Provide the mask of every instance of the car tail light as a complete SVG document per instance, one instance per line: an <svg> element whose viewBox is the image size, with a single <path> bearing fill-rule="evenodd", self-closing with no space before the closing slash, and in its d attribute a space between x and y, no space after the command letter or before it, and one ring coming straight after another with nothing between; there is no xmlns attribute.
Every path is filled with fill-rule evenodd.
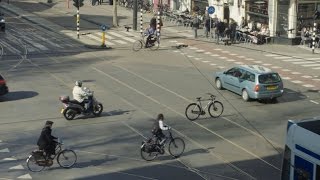
<svg viewBox="0 0 320 180"><path fill-rule="evenodd" d="M258 92L260 88L259 85L256 85L254 89L255 92Z"/></svg>
<svg viewBox="0 0 320 180"><path fill-rule="evenodd" d="M4 80L0 80L0 85L6 84L6 81Z"/></svg>

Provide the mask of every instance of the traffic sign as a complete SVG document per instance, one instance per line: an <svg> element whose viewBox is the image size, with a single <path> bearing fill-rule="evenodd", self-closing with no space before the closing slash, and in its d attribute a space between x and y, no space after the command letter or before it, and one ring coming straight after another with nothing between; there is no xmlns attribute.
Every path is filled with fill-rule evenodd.
<svg viewBox="0 0 320 180"><path fill-rule="evenodd" d="M214 6L209 6L208 9L208 14L212 14L216 11L215 10Z"/></svg>
<svg viewBox="0 0 320 180"><path fill-rule="evenodd" d="M106 31L107 27L106 25L101 25L101 29L102 31Z"/></svg>

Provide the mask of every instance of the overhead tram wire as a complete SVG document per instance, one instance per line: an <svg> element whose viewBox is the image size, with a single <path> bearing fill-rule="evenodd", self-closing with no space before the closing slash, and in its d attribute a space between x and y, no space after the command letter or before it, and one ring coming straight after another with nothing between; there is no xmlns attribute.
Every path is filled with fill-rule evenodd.
<svg viewBox="0 0 320 180"><path fill-rule="evenodd" d="M216 89L216 88L211 82L200 70L192 61L182 50L182 48L176 48L179 49L183 55L193 66L209 83L213 88L214 89L220 94L227 103L231 105L231 106L237 113L238 114L255 130L268 144L270 144L273 149L280 154L283 154L267 139L256 127L246 118L245 118L241 112L237 110L237 108L225 97L224 97L222 93Z"/></svg>

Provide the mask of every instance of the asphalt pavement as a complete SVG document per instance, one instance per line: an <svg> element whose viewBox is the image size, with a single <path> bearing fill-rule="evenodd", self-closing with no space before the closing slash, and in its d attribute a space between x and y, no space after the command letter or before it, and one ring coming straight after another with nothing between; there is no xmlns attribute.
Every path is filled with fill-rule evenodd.
<svg viewBox="0 0 320 180"><path fill-rule="evenodd" d="M168 27L164 29L159 51L143 50L135 53L131 50L132 42L140 38L138 32L127 32L122 28L109 30L107 41L113 50L96 50L85 48L85 44L101 44L99 30L94 30L95 24L87 22L88 33L77 40L74 30L69 28L74 16L63 17L64 21L55 21L61 17L56 8L50 8L35 14L36 3L23 10L17 6L5 5L8 25L7 33L1 35L0 43L4 53L1 57L0 71L7 79L10 93L0 98L0 144L0 178L9 179L165 179L279 179L282 161L282 150L284 146L287 120L316 116L319 105L319 91L317 61L316 57L304 51L293 53L287 52L289 56L282 54L247 49L231 46L223 46L191 39L186 30L184 35L176 28ZM261 102L257 101L243 102L240 96L227 91L219 91L214 88L212 77L214 72L226 70L235 64L252 63L267 66L280 72L285 82L285 94L275 103ZM32 173L27 170L25 160L30 152L36 148L36 141L46 120L55 121L53 134L62 138L67 148L74 149L78 155L78 161L74 168L66 169L58 167L57 163L40 173ZM150 136L153 123L157 113L164 113L166 123L173 127L173 135L184 139L186 146L184 154L176 160L167 154L159 157L153 162L147 162L141 159L139 149L143 139ZM80 117L71 121L66 121L60 113L62 105L58 98L61 94L70 96L74 81L79 79L84 80L84 85L95 91L96 98L104 104L104 111L100 117ZM209 118L207 114L198 120L192 122L186 119L184 114L186 106L200 96L205 97L207 92L215 93L224 105L224 112L221 118ZM180 44L189 44L187 48L178 49L174 47ZM313 66L302 66L313 63ZM28 11L32 7L34 11Z"/></svg>

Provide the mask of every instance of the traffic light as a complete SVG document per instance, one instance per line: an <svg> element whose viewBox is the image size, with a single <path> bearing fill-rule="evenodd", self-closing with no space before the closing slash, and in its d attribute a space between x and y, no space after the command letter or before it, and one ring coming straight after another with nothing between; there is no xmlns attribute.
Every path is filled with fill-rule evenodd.
<svg viewBox="0 0 320 180"><path fill-rule="evenodd" d="M77 8L79 8L83 6L84 5L83 2L85 0L72 0L74 1L73 5Z"/></svg>

